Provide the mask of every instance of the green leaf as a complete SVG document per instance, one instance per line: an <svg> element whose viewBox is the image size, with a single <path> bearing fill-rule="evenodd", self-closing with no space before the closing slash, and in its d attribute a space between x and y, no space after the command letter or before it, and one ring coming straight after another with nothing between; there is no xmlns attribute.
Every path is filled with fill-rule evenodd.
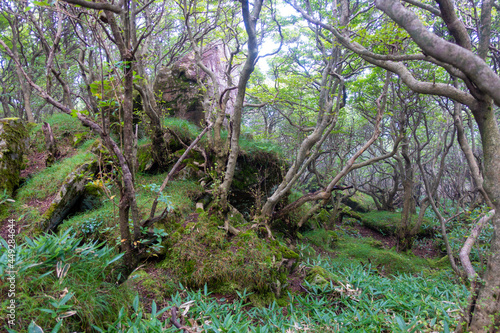
<svg viewBox="0 0 500 333"><path fill-rule="evenodd" d="M59 321L56 325L52 330L51 333L57 333L62 325L63 321Z"/></svg>
<svg viewBox="0 0 500 333"><path fill-rule="evenodd" d="M68 302L70 298L75 294L71 292L70 292L68 293L64 296L64 297L59 303L59 307L63 305L67 302Z"/></svg>
<svg viewBox="0 0 500 333"><path fill-rule="evenodd" d="M137 294L136 297L134 299L133 303L133 307L134 311L136 311L137 312L139 308L139 297Z"/></svg>
<svg viewBox="0 0 500 333"><path fill-rule="evenodd" d="M39 326L33 321L32 321L28 327L28 333L42 333L44 332L42 328Z"/></svg>
<svg viewBox="0 0 500 333"><path fill-rule="evenodd" d="M107 266L116 261L122 258L124 254L125 253L121 253L119 254L112 259L106 262L105 266Z"/></svg>

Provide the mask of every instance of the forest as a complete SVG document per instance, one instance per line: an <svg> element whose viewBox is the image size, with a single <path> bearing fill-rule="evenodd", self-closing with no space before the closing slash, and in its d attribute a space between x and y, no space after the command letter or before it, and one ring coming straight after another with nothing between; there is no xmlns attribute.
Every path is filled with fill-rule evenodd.
<svg viewBox="0 0 500 333"><path fill-rule="evenodd" d="M237 0L1 0L0 5L0 259L1 330L10 332L500 332L500 127L500 4L491 0Z"/></svg>

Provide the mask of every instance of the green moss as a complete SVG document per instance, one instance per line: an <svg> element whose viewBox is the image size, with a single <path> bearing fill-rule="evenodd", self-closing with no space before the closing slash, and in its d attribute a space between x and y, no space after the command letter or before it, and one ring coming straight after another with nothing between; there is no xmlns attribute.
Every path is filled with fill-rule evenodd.
<svg viewBox="0 0 500 333"><path fill-rule="evenodd" d="M338 232L333 230L328 230L327 233L329 237L330 248L331 247L333 248L336 243L340 240L340 237Z"/></svg>
<svg viewBox="0 0 500 333"><path fill-rule="evenodd" d="M383 249L371 246L373 245L377 246L377 243L374 244L372 239L368 238L355 238L346 236L338 242L335 252L334 262L344 263L351 260L360 263L369 264L373 267L379 266L382 271L386 274L403 273L419 273L424 269L428 269L432 266L426 259L395 252L397 251Z"/></svg>
<svg viewBox="0 0 500 333"><path fill-rule="evenodd" d="M103 189L103 184L98 182L90 182L85 185L85 191L88 195L97 196L101 196L104 190Z"/></svg>
<svg viewBox="0 0 500 333"><path fill-rule="evenodd" d="M151 167L154 161L153 162L152 150L151 152L152 147L151 143L148 143L138 146L137 154L138 166L138 170L139 172L143 172Z"/></svg>
<svg viewBox="0 0 500 333"><path fill-rule="evenodd" d="M215 214L209 216L205 213L199 215L196 223L191 222L187 223L183 233L178 230L171 237L179 240L171 243L167 256L160 266L173 273L175 279L192 288L201 288L206 284L210 290L217 291L232 292L245 290L259 294L253 298L260 305L271 300L268 293L273 291L271 286L279 281L280 286L286 284L286 271L282 258L298 258L297 254L278 243L258 238L253 230L244 230L239 234L228 237L227 232L219 227L225 223Z"/></svg>
<svg viewBox="0 0 500 333"><path fill-rule="evenodd" d="M267 291L265 292L255 293L249 296L249 298L252 304L253 305L257 307L262 307L267 306L275 301L276 301L276 297L274 293L271 291Z"/></svg>
<svg viewBox="0 0 500 333"><path fill-rule="evenodd" d="M361 220L362 218L360 214L352 209L351 207L347 206L343 206L341 210L341 214L344 215L348 216L357 220Z"/></svg>
<svg viewBox="0 0 500 333"><path fill-rule="evenodd" d="M279 249L283 257L283 258L290 259L299 259L300 256L297 253L282 245L280 245Z"/></svg>
<svg viewBox="0 0 500 333"><path fill-rule="evenodd" d="M150 274L143 270L138 270L129 276L127 283L135 285L135 288L139 287L148 297L156 300L156 302L164 298L165 294L164 286L166 282L167 277L164 275L160 275L153 277Z"/></svg>
<svg viewBox="0 0 500 333"><path fill-rule="evenodd" d="M359 213L361 223L365 226L369 228L382 233L386 235L396 235L399 228L401 224L401 213L382 211L374 211L367 213ZM428 230L421 228L417 234L417 236L429 236L430 232L432 235L432 230ZM412 215L412 220L413 222L417 221L418 217L417 215ZM430 225L430 222L425 218L423 225Z"/></svg>
<svg viewBox="0 0 500 333"><path fill-rule="evenodd" d="M14 189L20 184L20 172L24 162L23 156L27 148L28 132L22 120L17 118L8 118L6 119L0 119L0 190L6 190L7 195L12 196Z"/></svg>
<svg viewBox="0 0 500 333"><path fill-rule="evenodd" d="M239 234L239 237L244 241L248 241L257 238L257 234L252 230L248 230Z"/></svg>
<svg viewBox="0 0 500 333"><path fill-rule="evenodd" d="M382 249L383 247L383 243L380 241L374 239L370 237L365 240L368 245L375 248Z"/></svg>
<svg viewBox="0 0 500 333"><path fill-rule="evenodd" d="M348 206L354 211L362 213L366 213L372 210L376 209L375 203L371 197L365 194L360 192L356 192L354 195L349 197L342 200L342 202Z"/></svg>
<svg viewBox="0 0 500 333"><path fill-rule="evenodd" d="M320 266L314 266L307 272L305 280L306 280L309 284L323 288L329 285L331 281L334 281L333 276L333 275Z"/></svg>
<svg viewBox="0 0 500 333"><path fill-rule="evenodd" d="M337 233L333 231L327 231L321 228L321 229L312 230L304 233L303 236L305 240L327 251L331 251L335 246L339 239L339 237Z"/></svg>

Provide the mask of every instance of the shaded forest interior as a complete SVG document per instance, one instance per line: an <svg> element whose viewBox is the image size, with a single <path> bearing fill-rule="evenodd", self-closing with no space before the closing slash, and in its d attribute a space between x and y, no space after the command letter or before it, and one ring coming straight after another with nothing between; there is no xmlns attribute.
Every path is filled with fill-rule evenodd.
<svg viewBox="0 0 500 333"><path fill-rule="evenodd" d="M0 324L9 332L179 332L409 332L500 332L500 141L498 114L500 102L498 7L493 1L431 2L383 0L373 2L276 0L272 1L126 0L121 1L47 0L32 2L5 0L0 5L0 173L0 292L3 306L13 308Z"/></svg>

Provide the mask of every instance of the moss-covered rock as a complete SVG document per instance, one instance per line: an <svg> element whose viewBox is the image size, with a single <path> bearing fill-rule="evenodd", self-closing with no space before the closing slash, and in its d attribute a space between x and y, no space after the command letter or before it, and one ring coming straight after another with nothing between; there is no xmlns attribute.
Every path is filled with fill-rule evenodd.
<svg viewBox="0 0 500 333"><path fill-rule="evenodd" d="M43 218L44 220L43 229L48 230L55 230L58 226L68 215L71 211L75 209L74 207L85 194L86 186L89 182L89 175L95 173L97 170L97 161L90 161L80 165L70 174L66 178L56 196L47 210L44 214Z"/></svg>
<svg viewBox="0 0 500 333"><path fill-rule="evenodd" d="M365 194L357 192L354 196L346 197L342 198L342 203L350 207L353 211L362 213L366 213L375 208L373 203L373 199L372 199L368 196Z"/></svg>
<svg viewBox="0 0 500 333"><path fill-rule="evenodd" d="M329 286L330 282L334 282L333 275L328 272L323 268L319 266L313 266L307 273L305 280L311 285L323 288Z"/></svg>
<svg viewBox="0 0 500 333"><path fill-rule="evenodd" d="M14 189L19 185L20 179L20 172L23 166L23 154L26 152L28 143L28 132L22 120L18 118L5 118L0 120L0 189L5 189L7 195L12 196Z"/></svg>
<svg viewBox="0 0 500 333"><path fill-rule="evenodd" d="M137 151L138 169L139 172L150 172L153 168L155 163L153 157L152 151L152 147L151 143L146 143L148 144L141 145L139 146Z"/></svg>
<svg viewBox="0 0 500 333"><path fill-rule="evenodd" d="M263 305L276 299L273 295L278 293L278 299L285 289L287 275L298 258L297 254L279 243L259 238L253 230L249 229L243 230L237 235L228 236L227 232L223 229L224 221L215 214L209 215L202 213L195 222L191 221L183 223L171 236L169 241L165 242L168 247L165 259L160 265L174 275L177 280L192 288L200 288L206 284L210 290L225 293L234 293L245 289L256 294L253 299L254 304Z"/></svg>
<svg viewBox="0 0 500 333"><path fill-rule="evenodd" d="M205 117L205 108L203 104L207 91L205 84L208 78L206 73L199 70L197 63L196 65L194 51L186 55L177 61L169 68L164 67L159 69L154 85L155 95L159 96L159 104L163 106L166 114L179 118L188 120L198 125L203 124ZM215 74L219 91L215 92L208 92L208 94L219 96L224 92L229 99L226 103L226 113L232 114L236 91L226 91L227 86L225 60L229 55L229 50L221 43L215 43L205 47L202 59L203 64L209 68ZM235 71L232 75L236 83L238 75Z"/></svg>

